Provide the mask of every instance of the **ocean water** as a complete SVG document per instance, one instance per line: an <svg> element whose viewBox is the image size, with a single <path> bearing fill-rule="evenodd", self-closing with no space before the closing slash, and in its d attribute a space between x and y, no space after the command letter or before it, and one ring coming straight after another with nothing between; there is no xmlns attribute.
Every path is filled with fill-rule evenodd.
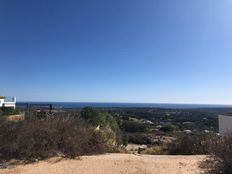
<svg viewBox="0 0 232 174"><path fill-rule="evenodd" d="M17 105L19 107L24 105L28 103L29 104L52 104L53 106L53 108L81 108L89 106L89 107L108 108L156 108L175 109L187 109L206 108L232 108L232 105L222 105L202 104L173 104L153 103L103 103L79 102L18 102Z"/></svg>

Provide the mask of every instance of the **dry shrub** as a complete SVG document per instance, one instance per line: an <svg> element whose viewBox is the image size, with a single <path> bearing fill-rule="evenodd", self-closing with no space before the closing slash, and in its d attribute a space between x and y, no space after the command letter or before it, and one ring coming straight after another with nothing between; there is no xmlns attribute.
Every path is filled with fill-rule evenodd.
<svg viewBox="0 0 232 174"><path fill-rule="evenodd" d="M229 174L231 174L232 172L232 133L227 133L226 135L222 137L217 139L218 140L213 142L211 146L211 154L213 155L214 159L214 160L218 161L219 165L219 167L217 167L218 171L220 171L220 173Z"/></svg>
<svg viewBox="0 0 232 174"><path fill-rule="evenodd" d="M215 134L192 134L194 135L188 134L179 134L175 140L168 144L169 154L174 155L201 155L206 154L204 155L210 154L210 148L209 148L214 140L215 139L217 138Z"/></svg>
<svg viewBox="0 0 232 174"><path fill-rule="evenodd" d="M89 146L88 150L90 150L90 153L100 153L111 152L115 152L117 147L116 138L116 136L114 132L110 129L104 128L106 129L101 129L96 131L96 130L91 133L90 143Z"/></svg>
<svg viewBox="0 0 232 174"><path fill-rule="evenodd" d="M11 121L21 121L25 119L25 116L22 114L18 114L20 115L12 115L6 116L6 120Z"/></svg>
<svg viewBox="0 0 232 174"><path fill-rule="evenodd" d="M14 158L15 159L33 160L34 159L42 159L54 156L58 154L68 157L75 157L80 155L101 153L106 152L113 150L113 146L107 144L107 140L109 140L111 133L103 131L104 132L97 132L92 128L87 125L81 120L70 117L61 117L57 118L56 117L48 119L32 119L16 122L4 121L0 123L0 158L5 160Z"/></svg>
<svg viewBox="0 0 232 174"><path fill-rule="evenodd" d="M167 155L168 153L167 149L164 145L160 145L158 146L153 146L145 149L140 152L140 154L144 154L155 155Z"/></svg>
<svg viewBox="0 0 232 174"><path fill-rule="evenodd" d="M128 143L129 142L135 144L142 144L140 145L145 144L152 144L152 140L147 134L141 133L129 133L131 134L127 134Z"/></svg>

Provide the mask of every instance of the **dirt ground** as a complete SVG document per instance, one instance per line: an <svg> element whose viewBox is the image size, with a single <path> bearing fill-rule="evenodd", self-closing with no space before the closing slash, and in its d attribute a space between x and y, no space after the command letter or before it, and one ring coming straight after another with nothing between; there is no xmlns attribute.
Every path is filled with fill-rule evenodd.
<svg viewBox="0 0 232 174"><path fill-rule="evenodd" d="M198 166L200 162L206 159L206 156L168 156L164 155L160 156L145 155L123 154L106 154L104 155L88 156L84 156L79 159L72 159L52 158L48 160L44 161L40 161L35 163L23 165L10 166L4 169L0 169L0 174L196 174L201 173L201 169Z"/></svg>

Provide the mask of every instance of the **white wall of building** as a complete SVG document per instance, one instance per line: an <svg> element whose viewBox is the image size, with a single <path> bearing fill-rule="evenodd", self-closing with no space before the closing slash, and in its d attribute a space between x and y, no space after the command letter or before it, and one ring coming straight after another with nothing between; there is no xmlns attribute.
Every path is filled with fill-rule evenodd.
<svg viewBox="0 0 232 174"><path fill-rule="evenodd" d="M219 115L219 133L222 135L228 132L232 132L232 116Z"/></svg>
<svg viewBox="0 0 232 174"><path fill-rule="evenodd" d="M0 106L1 108L4 102L4 99L0 99Z"/></svg>
<svg viewBox="0 0 232 174"><path fill-rule="evenodd" d="M11 98L14 100L7 102L9 101L5 101L5 99L0 99L0 107L11 107L15 108L16 106L16 97Z"/></svg>

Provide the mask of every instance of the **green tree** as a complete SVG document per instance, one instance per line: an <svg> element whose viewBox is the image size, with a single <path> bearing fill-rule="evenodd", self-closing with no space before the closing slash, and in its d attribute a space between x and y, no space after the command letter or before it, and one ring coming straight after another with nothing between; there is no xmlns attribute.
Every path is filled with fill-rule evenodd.
<svg viewBox="0 0 232 174"><path fill-rule="evenodd" d="M106 124L106 115L101 113L97 110L91 107L87 107L83 108L83 109L81 113L81 116L86 120L93 125L94 125L97 126L95 125L105 126Z"/></svg>
<svg viewBox="0 0 232 174"><path fill-rule="evenodd" d="M100 112L97 110L91 107L84 107L81 113L82 118L83 118L88 121L91 125L96 126L100 126L105 128L109 128L115 133L116 137L116 141L119 143L121 143L122 142L121 133L119 126L115 118L110 114L106 112Z"/></svg>

